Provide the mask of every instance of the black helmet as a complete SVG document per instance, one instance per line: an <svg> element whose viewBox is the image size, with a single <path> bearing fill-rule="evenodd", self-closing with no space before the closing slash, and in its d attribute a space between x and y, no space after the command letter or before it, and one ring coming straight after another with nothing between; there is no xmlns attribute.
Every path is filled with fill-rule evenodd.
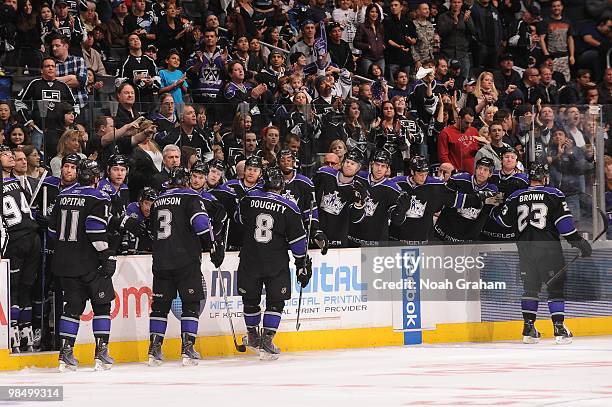
<svg viewBox="0 0 612 407"><path fill-rule="evenodd" d="M279 168L274 167L267 169L264 175L264 190L283 190L285 186L285 181L282 173Z"/></svg>
<svg viewBox="0 0 612 407"><path fill-rule="evenodd" d="M481 157L476 163L476 167L481 166L489 168L492 172L494 169L495 165L494 161L490 158L486 157Z"/></svg>
<svg viewBox="0 0 612 407"><path fill-rule="evenodd" d="M158 196L157 192L153 188L149 187L145 187L140 193L138 199L138 201L148 200L149 201L154 201L156 200Z"/></svg>
<svg viewBox="0 0 612 407"><path fill-rule="evenodd" d="M61 163L62 167L67 163L72 164L78 166L78 165L81 160L80 156L78 154L74 153L69 153L63 157Z"/></svg>
<svg viewBox="0 0 612 407"><path fill-rule="evenodd" d="M430 168L429 167L429 163L427 159L421 156L414 156L410 161L410 169L412 173L421 172L429 172Z"/></svg>
<svg viewBox="0 0 612 407"><path fill-rule="evenodd" d="M211 168L215 168L223 173L225 173L225 165L223 161L219 159L214 158L207 162L207 173Z"/></svg>
<svg viewBox="0 0 612 407"><path fill-rule="evenodd" d="M548 164L544 164L536 162L534 162L529 165L528 175L530 180L544 181L544 179L549 177L549 171Z"/></svg>
<svg viewBox="0 0 612 407"><path fill-rule="evenodd" d="M364 159L363 154L359 149L355 148L346 153L344 156L343 161L350 160L357 162L357 163L362 164Z"/></svg>
<svg viewBox="0 0 612 407"><path fill-rule="evenodd" d="M371 161L380 163L390 165L391 161L391 158L389 152L385 150L381 149L382 150L377 150L374 154Z"/></svg>
<svg viewBox="0 0 612 407"><path fill-rule="evenodd" d="M208 172L208 166L204 163L202 161L198 161L192 165L191 169L191 173L200 173L206 175Z"/></svg>
<svg viewBox="0 0 612 407"><path fill-rule="evenodd" d="M510 146L505 146L507 147L504 147L500 154L500 157L503 157L507 153L512 153L518 156L518 152L517 151L514 147Z"/></svg>
<svg viewBox="0 0 612 407"><path fill-rule="evenodd" d="M262 158L258 156L252 155L252 156L245 160L245 168L251 166L251 167L255 167L260 169L263 170L263 163Z"/></svg>
<svg viewBox="0 0 612 407"><path fill-rule="evenodd" d="M171 168L169 173L169 177L168 182L169 185L178 185L185 186L189 184L190 176L189 172L185 168L178 166Z"/></svg>
<svg viewBox="0 0 612 407"><path fill-rule="evenodd" d="M96 178L99 178L101 174L101 171L97 162L93 160L87 159L81 159L77 167L78 183L84 186L90 186L94 184Z"/></svg>
<svg viewBox="0 0 612 407"><path fill-rule="evenodd" d="M110 172L110 169L115 166L122 166L128 170L129 170L129 166L128 159L123 155L119 154L115 154L110 157L107 164L107 173Z"/></svg>

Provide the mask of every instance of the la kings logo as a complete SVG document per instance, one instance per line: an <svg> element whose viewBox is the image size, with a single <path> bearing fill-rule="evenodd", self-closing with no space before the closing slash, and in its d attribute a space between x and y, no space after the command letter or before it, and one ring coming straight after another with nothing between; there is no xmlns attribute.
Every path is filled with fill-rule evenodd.
<svg viewBox="0 0 612 407"><path fill-rule="evenodd" d="M295 197L290 190L285 190L282 196L289 200L293 202L297 205L299 202L299 198Z"/></svg>
<svg viewBox="0 0 612 407"><path fill-rule="evenodd" d="M473 208L465 208L463 209L459 209L458 208L457 213L464 218L471 220L473 220L477 219L481 211L481 209Z"/></svg>
<svg viewBox="0 0 612 407"><path fill-rule="evenodd" d="M424 214L427 204L427 202L423 203L419 200L413 195L410 202L410 206L406 214L407 218L422 218Z"/></svg>
<svg viewBox="0 0 612 407"><path fill-rule="evenodd" d="M367 196L365 200L365 205L364 209L365 213L365 216L369 217L373 216L379 204L380 203L375 203L371 197Z"/></svg>
<svg viewBox="0 0 612 407"><path fill-rule="evenodd" d="M320 206L320 210L321 209L330 214L335 215L339 215L344 207L346 203L342 202L342 201L337 190L332 193L323 195Z"/></svg>

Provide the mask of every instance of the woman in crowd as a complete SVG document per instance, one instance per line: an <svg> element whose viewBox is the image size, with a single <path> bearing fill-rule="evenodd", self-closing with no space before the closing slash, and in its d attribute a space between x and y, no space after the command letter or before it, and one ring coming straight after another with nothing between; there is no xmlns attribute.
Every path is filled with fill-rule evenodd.
<svg viewBox="0 0 612 407"><path fill-rule="evenodd" d="M391 101L384 101L381 106L382 114L379 119L375 121L369 138L374 141L377 149L384 149L388 151L391 156L391 172L394 176L397 174L403 174L404 170L404 159L409 158L409 147L405 130L402 126L400 121L396 114L395 107Z"/></svg>
<svg viewBox="0 0 612 407"><path fill-rule="evenodd" d="M28 132L24 126L20 125L16 125L11 128L6 139L5 144L9 146L12 149L16 148L20 146L30 145L32 144L30 140Z"/></svg>
<svg viewBox="0 0 612 407"><path fill-rule="evenodd" d="M347 146L344 141L337 139L333 141L332 141L330 145L329 152L336 154L339 158L339 159L341 163L344 157L344 156L348 151Z"/></svg>
<svg viewBox="0 0 612 407"><path fill-rule="evenodd" d="M373 147L373 144L368 146L367 134L365 129L365 125L361 119L359 104L356 100L352 100L347 103L345 110L345 120L340 129L340 135L347 145L348 149L352 149L356 148L360 150L364 157L368 158L368 151L369 147Z"/></svg>
<svg viewBox="0 0 612 407"><path fill-rule="evenodd" d="M384 52L385 47L384 40L384 32L382 22L380 8L375 4L371 4L366 8L365 15L365 19L364 23L358 26L353 42L355 48L361 50L362 54L360 65L360 71L362 75L366 75L371 64L376 63L384 71L385 67Z"/></svg>
<svg viewBox="0 0 612 407"><path fill-rule="evenodd" d="M0 101L0 133L3 133L3 137L7 137L10 130L13 126L17 123L12 114L11 106L8 101Z"/></svg>
<svg viewBox="0 0 612 407"><path fill-rule="evenodd" d="M275 126L268 126L262 130L263 153L263 157L265 161L267 161L269 166L276 166L276 157L281 148L279 140L280 140L280 129Z"/></svg>
<svg viewBox="0 0 612 407"><path fill-rule="evenodd" d="M321 129L321 123L318 116L313 113L313 110L308 103L308 97L306 92L299 91L293 95L293 102L294 106L285 124L285 134L292 133L300 136L300 153L298 157L303 174L308 177L312 177L314 174L316 161L315 140L319 138Z"/></svg>
<svg viewBox="0 0 612 407"><path fill-rule="evenodd" d="M41 158L39 153L37 149L32 145L25 145L22 150L26 156L27 164L27 176L38 179L42 176L45 170L41 165Z"/></svg>
<svg viewBox="0 0 612 407"><path fill-rule="evenodd" d="M277 48L283 49L289 51L290 48L287 42L281 38L280 33L280 29L276 26L272 26L274 27L269 27L264 38L264 42L273 46ZM268 47L268 53L271 51Z"/></svg>
<svg viewBox="0 0 612 407"><path fill-rule="evenodd" d="M36 70L40 67L42 60L41 48L42 44L41 38L38 29L38 14L33 11L33 6L31 0L20 0L18 13L17 24L16 48L19 53L19 66L33 68Z"/></svg>
<svg viewBox="0 0 612 407"><path fill-rule="evenodd" d="M184 40L184 36L188 33L192 31L193 27L190 23L183 25L179 16L179 12L176 5L172 3L168 3L165 11L166 15L159 19L157 29L158 30L157 34L158 56L159 60L164 61L169 50L175 48L180 49Z"/></svg>
<svg viewBox="0 0 612 407"><path fill-rule="evenodd" d="M61 136L58 142L57 155L51 159L50 166L52 175L58 177L61 175L61 166L62 158L67 155L73 153L78 154L81 159L88 158L81 152L80 135L78 130L68 129Z"/></svg>
<svg viewBox="0 0 612 407"><path fill-rule="evenodd" d="M477 99L477 104L475 107L475 113L480 114L482 110L489 106L495 105L498 102L499 94L495 86L494 81L493 74L484 70L478 77L474 93Z"/></svg>
<svg viewBox="0 0 612 407"><path fill-rule="evenodd" d="M40 44L42 45L41 51L44 51L44 46L47 42L47 36L53 32L54 32L55 26L54 27L55 16L53 11L51 7L48 3L43 3L40 9L40 13L38 16L38 31Z"/></svg>
<svg viewBox="0 0 612 407"><path fill-rule="evenodd" d="M250 61L249 70L257 73L266 67L266 62L270 53L268 49L262 46L260 42L257 38L254 38L249 41L249 49Z"/></svg>

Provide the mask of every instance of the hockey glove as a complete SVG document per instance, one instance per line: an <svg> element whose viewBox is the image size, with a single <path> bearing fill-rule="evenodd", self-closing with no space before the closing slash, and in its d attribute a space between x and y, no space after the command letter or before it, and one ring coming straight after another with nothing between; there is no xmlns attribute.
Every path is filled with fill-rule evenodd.
<svg viewBox="0 0 612 407"><path fill-rule="evenodd" d="M590 257L592 253L592 249L591 245L588 241L581 237L577 238L579 239L568 239L569 242L572 247L577 248L581 251L581 258Z"/></svg>
<svg viewBox="0 0 612 407"><path fill-rule="evenodd" d="M489 205L497 206L501 205L504 201L504 194L502 193L495 193L493 196L485 198L484 203L484 204Z"/></svg>
<svg viewBox="0 0 612 407"><path fill-rule="evenodd" d="M296 273L296 277L302 288L305 288L308 284L312 276L312 263L310 258L307 254L305 257L297 258L295 259Z"/></svg>
<svg viewBox="0 0 612 407"><path fill-rule="evenodd" d="M127 231L131 233L135 236L138 237L144 234L147 230L146 226L144 222L140 221L135 217L129 216L124 216L120 224L120 228Z"/></svg>
<svg viewBox="0 0 612 407"><path fill-rule="evenodd" d="M410 207L411 201L413 194L406 192L404 192L399 195L397 202L397 206L400 212L403 213L407 212Z"/></svg>
<svg viewBox="0 0 612 407"><path fill-rule="evenodd" d="M367 191L367 186L366 186L359 182L355 182L354 184L353 195L353 200L354 206L358 209L362 209L365 204L365 200L367 196L368 192Z"/></svg>
<svg viewBox="0 0 612 407"><path fill-rule="evenodd" d="M35 220L38 225L39 230L41 231L45 231L47 230L49 221L48 222L48 217L44 216L40 213L37 213L36 216Z"/></svg>
<svg viewBox="0 0 612 407"><path fill-rule="evenodd" d="M236 199L238 201L242 200L247 194L245 190L243 189L241 185L237 184L233 184L229 186L235 192L236 196L235 200Z"/></svg>
<svg viewBox="0 0 612 407"><path fill-rule="evenodd" d="M114 256L112 251L108 249L98 252L98 256L100 265L98 270L99 274L106 278L111 278L114 274L116 270L116 259Z"/></svg>
<svg viewBox="0 0 612 407"><path fill-rule="evenodd" d="M320 248L322 256L326 254L328 250L328 241L327 237L323 231L319 230L317 230L314 235L313 239L315 244Z"/></svg>
<svg viewBox="0 0 612 407"><path fill-rule="evenodd" d="M225 254L225 248L222 242L218 241L213 241L210 252L210 259L214 266L218 269L222 264L224 260Z"/></svg>

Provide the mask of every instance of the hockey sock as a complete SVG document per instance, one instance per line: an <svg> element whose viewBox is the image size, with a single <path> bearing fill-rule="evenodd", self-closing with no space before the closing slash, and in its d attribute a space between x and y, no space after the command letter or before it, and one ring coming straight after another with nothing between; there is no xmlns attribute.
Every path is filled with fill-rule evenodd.
<svg viewBox="0 0 612 407"><path fill-rule="evenodd" d="M521 304L523 319L526 321L535 321L537 316L538 304L538 299L529 297L525 297L521 299Z"/></svg>
<svg viewBox="0 0 612 407"><path fill-rule="evenodd" d="M10 319L11 323L13 323L17 324L20 318L20 309L18 306L14 305L15 306L11 306L10 313Z"/></svg>
<svg viewBox="0 0 612 407"><path fill-rule="evenodd" d="M555 300L549 300L548 303L549 310L551 317L553 323L558 322L564 322L564 314L565 304L564 300L553 299Z"/></svg>
<svg viewBox="0 0 612 407"><path fill-rule="evenodd" d="M283 309L284 307L284 302L280 301L281 302L270 304L266 304L266 309L264 313L263 322L263 328L269 330L276 332L280 323Z"/></svg>
<svg viewBox="0 0 612 407"><path fill-rule="evenodd" d="M27 306L27 307L20 309L19 316L19 324L20 328L22 326L31 325L32 319L32 308L31 306Z"/></svg>
<svg viewBox="0 0 612 407"><path fill-rule="evenodd" d="M167 324L167 316L170 310L171 306L171 301L159 301L154 298L151 308L149 330L151 335L155 334L164 337L165 335Z"/></svg>
<svg viewBox="0 0 612 407"><path fill-rule="evenodd" d="M104 342L108 342L110 334L111 327L110 310L111 306L110 302L105 304L94 304L92 307L94 312L94 316L92 324L93 332L95 338L101 338Z"/></svg>
<svg viewBox="0 0 612 407"><path fill-rule="evenodd" d="M261 309L259 304L255 305L248 304L245 302L243 310L243 315L245 323L247 329L251 329L255 328L259 326L261 322Z"/></svg>
<svg viewBox="0 0 612 407"><path fill-rule="evenodd" d="M60 337L68 342L73 347L77 337L79 327L79 315L69 315L63 314L60 320L59 329Z"/></svg>
<svg viewBox="0 0 612 407"><path fill-rule="evenodd" d="M183 304L183 311L181 317L181 333L186 333L194 337L197 337L197 334L199 322L199 317L198 313L199 307L199 302L188 302Z"/></svg>

